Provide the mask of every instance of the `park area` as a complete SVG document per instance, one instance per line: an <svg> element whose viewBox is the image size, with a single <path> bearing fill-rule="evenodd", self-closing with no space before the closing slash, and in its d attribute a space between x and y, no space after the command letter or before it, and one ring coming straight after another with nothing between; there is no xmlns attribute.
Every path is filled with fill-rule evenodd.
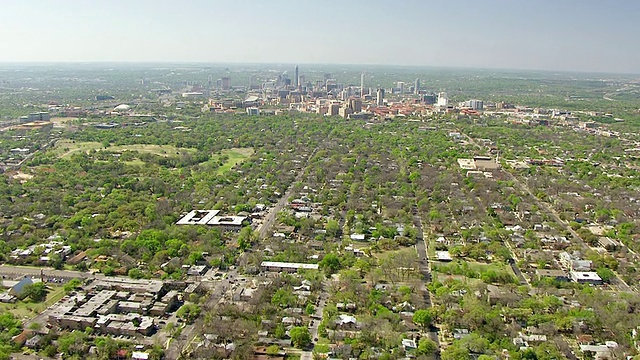
<svg viewBox="0 0 640 360"><path fill-rule="evenodd" d="M184 154L193 155L197 153L197 150L192 148L181 148L169 145L140 144L126 145L108 145L98 142L85 142L69 140L59 140L51 151L59 158L64 159L70 158L73 154L82 153L88 153L92 151L104 151L121 154L128 152L143 154L149 154L164 157L179 156ZM232 148L230 149L225 149L216 154L213 154L209 160L202 164L206 167L215 167L218 174L223 174L255 153L253 148ZM131 165L145 165L144 161L138 158L131 159L127 157L128 160L124 160L125 163Z"/></svg>
<svg viewBox="0 0 640 360"><path fill-rule="evenodd" d="M106 145L98 142L81 142L70 140L59 140L53 149L54 153L60 158L68 158L75 153L82 152L89 152L93 150L99 151L120 152L130 151L155 155L166 157L182 153L195 153L197 149L179 148L169 145L136 144L134 145L114 145L104 146Z"/></svg>

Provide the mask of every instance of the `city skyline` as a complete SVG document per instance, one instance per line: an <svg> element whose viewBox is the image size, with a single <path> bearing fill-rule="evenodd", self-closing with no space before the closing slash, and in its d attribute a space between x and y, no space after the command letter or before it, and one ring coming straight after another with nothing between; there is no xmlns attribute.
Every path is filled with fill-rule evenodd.
<svg viewBox="0 0 640 360"><path fill-rule="evenodd" d="M402 66L626 73L640 73L640 50L632 46L640 27L634 20L640 9L640 4L630 1L618 1L615 5L589 0L578 3L543 1L532 3L517 3L501 0L492 0L479 3L467 1L448 3L409 0L399 3L383 0L340 2L331 0L320 3L302 3L286 0L267 2L250 1L222 2L193 1L178 5L167 1L119 1L86 3L72 0L59 1L54 8L42 0L29 2L7 1L0 16L0 33L4 40L0 47L0 62L97 62L252 63L395 65Z"/></svg>

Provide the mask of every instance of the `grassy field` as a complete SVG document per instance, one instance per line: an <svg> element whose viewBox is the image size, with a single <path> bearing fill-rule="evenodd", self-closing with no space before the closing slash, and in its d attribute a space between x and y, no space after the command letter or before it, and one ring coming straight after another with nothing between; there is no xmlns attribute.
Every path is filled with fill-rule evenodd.
<svg viewBox="0 0 640 360"><path fill-rule="evenodd" d="M88 152L93 150L100 151L104 150L117 153L121 153L127 151L134 151L166 157L173 156L183 153L189 153L194 154L198 150L190 148L179 148L168 145L149 145L145 144L127 145L116 145L105 147L100 142L81 142L69 140L59 140L51 150L58 158L68 158L75 153ZM235 166L241 163L254 153L254 148L232 148L223 150L218 154L212 155L211 159L202 165L210 167L211 171L216 171L217 174L222 174L229 171ZM129 165L145 165L144 161L137 158L124 162ZM221 157L226 157L226 161L222 165L218 164Z"/></svg>
<svg viewBox="0 0 640 360"><path fill-rule="evenodd" d="M67 122L78 120L78 118L76 117L54 117L50 120L54 125L54 127L64 127Z"/></svg>
<svg viewBox="0 0 640 360"><path fill-rule="evenodd" d="M49 286L50 289L46 299L43 303L34 303L28 300L16 302L12 304L6 303L0 303L0 312L4 312L6 311L10 312L19 319L26 320L33 318L45 309L60 300L64 295L64 289L60 287Z"/></svg>
<svg viewBox="0 0 640 360"><path fill-rule="evenodd" d="M228 156L228 160L224 164L218 168L217 173L220 174L224 173L228 171L238 164L242 162L254 153L254 148L234 148L222 150L221 155L225 155Z"/></svg>
<svg viewBox="0 0 640 360"><path fill-rule="evenodd" d="M210 171L215 171L219 175L220 175L232 169L236 165L241 163L253 154L254 152L253 148L232 148L223 150L218 154L213 154L208 161L199 164L204 168ZM227 160L222 164L220 166L220 158L226 156Z"/></svg>
<svg viewBox="0 0 640 360"><path fill-rule="evenodd" d="M71 156L72 154L80 152L88 152L92 150L100 151L101 150L105 150L113 152L136 151L142 153L147 153L165 157L183 152L194 153L198 150L189 148L178 148L168 145L153 145L143 144L129 145L109 146L106 148L100 142L74 142L71 140L59 140L52 150L59 158L66 158Z"/></svg>
<svg viewBox="0 0 640 360"><path fill-rule="evenodd" d="M456 279L461 279L465 277L470 278L481 278L484 273L491 272L510 275L513 279L517 279L517 278L510 266L504 264L494 263L489 264L476 262L469 260L461 262L457 260L452 262L442 262L434 261L432 264L433 271L439 273L438 275L455 276Z"/></svg>

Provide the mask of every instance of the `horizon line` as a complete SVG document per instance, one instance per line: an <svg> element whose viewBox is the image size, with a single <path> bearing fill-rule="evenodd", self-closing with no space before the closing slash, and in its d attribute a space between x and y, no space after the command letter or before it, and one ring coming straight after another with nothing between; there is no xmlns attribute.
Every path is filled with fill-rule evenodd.
<svg viewBox="0 0 640 360"><path fill-rule="evenodd" d="M47 61L6 61L0 60L0 66L5 65L91 65L109 64L112 65L118 64L136 65L250 65L254 66L261 65L275 65L282 66L287 65L318 66L381 67L412 68L438 69L449 70L466 70L532 72L557 73L573 73L586 74L617 75L638 76L640 73L626 72L602 71L542 69L522 68L505 68L454 66L432 65L416 65L400 64L334 63L290 62L224 62L220 61L216 62L202 61L143 61L97 60L81 61L83 60Z"/></svg>

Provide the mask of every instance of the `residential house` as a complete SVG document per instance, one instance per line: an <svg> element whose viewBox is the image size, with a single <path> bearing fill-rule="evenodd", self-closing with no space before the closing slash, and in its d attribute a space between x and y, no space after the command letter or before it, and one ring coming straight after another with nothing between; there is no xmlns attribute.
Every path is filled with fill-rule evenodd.
<svg viewBox="0 0 640 360"><path fill-rule="evenodd" d="M548 277L552 278L555 280L563 282L567 282L571 280L568 275L566 271L560 270L559 270L558 270L536 269L536 274L539 278Z"/></svg>

